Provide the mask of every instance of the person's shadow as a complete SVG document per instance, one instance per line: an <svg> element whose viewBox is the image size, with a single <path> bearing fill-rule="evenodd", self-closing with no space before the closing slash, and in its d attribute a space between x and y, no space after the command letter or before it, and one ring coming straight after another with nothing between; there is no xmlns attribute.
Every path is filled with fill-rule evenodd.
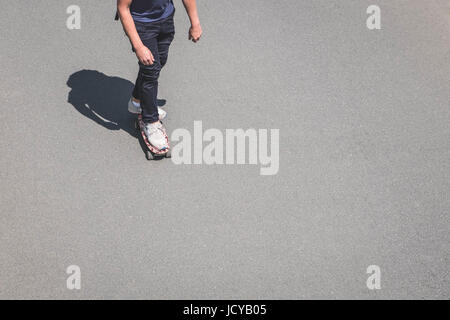
<svg viewBox="0 0 450 320"><path fill-rule="evenodd" d="M83 115L109 130L124 130L134 137L138 137L134 124L136 116L128 112L128 102L131 96L134 85L132 82L118 77L111 77L94 70L81 70L71 75L66 83L71 89L68 95L68 101ZM158 100L158 105L161 106L165 104L165 100Z"/></svg>

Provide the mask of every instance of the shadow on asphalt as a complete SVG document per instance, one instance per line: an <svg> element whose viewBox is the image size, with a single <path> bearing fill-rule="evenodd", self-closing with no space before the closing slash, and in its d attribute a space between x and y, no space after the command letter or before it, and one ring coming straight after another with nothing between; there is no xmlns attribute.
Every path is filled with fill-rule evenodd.
<svg viewBox="0 0 450 320"><path fill-rule="evenodd" d="M137 136L133 122L134 116L127 111L127 104L134 86L132 82L118 77L111 77L94 70L81 70L71 75L66 83L71 89L68 95L68 102L72 104L78 112L109 130L123 130L136 137Z"/></svg>
<svg viewBox="0 0 450 320"><path fill-rule="evenodd" d="M78 112L107 129L112 130L124 130L134 137L138 136L134 126L135 116L128 112L127 105L133 89L134 84L128 80L117 77L108 76L100 72L93 70L81 70L71 75L66 83L71 89L68 95L68 102L73 105ZM158 106L164 106L167 101L158 99Z"/></svg>

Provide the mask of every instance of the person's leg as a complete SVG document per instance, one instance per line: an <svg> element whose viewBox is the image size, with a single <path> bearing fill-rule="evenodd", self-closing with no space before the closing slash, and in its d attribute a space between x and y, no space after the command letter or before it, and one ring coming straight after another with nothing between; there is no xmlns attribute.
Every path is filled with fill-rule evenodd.
<svg viewBox="0 0 450 320"><path fill-rule="evenodd" d="M142 39L144 44L152 53L155 59L153 65L144 65L139 62L140 68L139 72L140 74L140 83L138 88L140 99L140 103L142 110L142 117L144 122L149 123L157 122L159 118L158 113L157 104L158 82L159 75L161 70L161 66L159 58L157 37Z"/></svg>
<svg viewBox="0 0 450 320"><path fill-rule="evenodd" d="M132 113L142 113L146 122L151 122L150 116L145 116L141 106L142 94L142 88L144 88L144 75L147 74L144 69L148 69L147 73L151 73L158 69L162 69L161 60L161 54L158 53L161 47L165 53L164 64L167 59L167 54L168 50L167 48L171 41L171 39L167 40L167 34L161 37L160 34L162 30L160 21L150 24L143 24L137 23L136 26L139 34L144 44L151 50L156 62L161 63L159 68L156 64L156 69L150 68L147 66L140 65L140 71L138 74L132 94L132 97L128 105L128 110ZM165 118L167 114L165 111L158 107L157 106L158 113L158 117L160 120ZM155 90L153 94L157 95L158 89L158 84L157 79L159 76L159 71L158 74L153 75L149 74L149 77L156 77L156 83L154 83L154 88ZM156 36L157 48L156 50L154 40ZM152 105L158 103L150 103ZM157 96L155 98L157 102Z"/></svg>
<svg viewBox="0 0 450 320"><path fill-rule="evenodd" d="M148 123L156 122L155 117L164 118L166 114L163 110L157 108L158 81L159 75L161 70L167 62L169 48L174 38L175 31L173 15L157 23L156 22L153 29L157 29L156 44L154 38L149 39L146 41L142 40L144 44L149 48L155 59L153 66L140 66L140 71L136 81L135 89L133 92L133 99L136 103L140 103L142 110L143 120Z"/></svg>
<svg viewBox="0 0 450 320"><path fill-rule="evenodd" d="M157 37L142 39L144 44L152 53L154 57L154 64L147 66L140 64L140 83L138 88L141 100L140 99L140 104L142 111L142 119L145 124L144 131L150 144L161 151L168 148L168 144L165 129L159 119L160 116L158 110L157 104L158 84L158 80L161 67L158 50Z"/></svg>
<svg viewBox="0 0 450 320"><path fill-rule="evenodd" d="M142 117L145 123L150 123L157 122L159 118L158 113L158 109L156 105L156 98L157 94L159 73L161 69L158 50L158 41L157 39L160 31L160 27L158 23L143 23L135 22L136 28L143 43L152 53L155 60L153 64L147 66L139 62L139 71L132 94L132 99L138 104L133 106L133 112L142 109ZM131 103L130 100L129 107L130 112Z"/></svg>
<svg viewBox="0 0 450 320"><path fill-rule="evenodd" d="M140 88L142 85L142 79L141 72L138 72L138 73L133 90L132 95L132 100L139 102L141 98L140 97ZM143 24L135 22L136 29L140 37L143 37L145 34L145 27ZM135 53L135 51L133 47L132 48L132 52Z"/></svg>
<svg viewBox="0 0 450 320"><path fill-rule="evenodd" d="M175 33L174 20L174 14L161 22L161 26L160 33L158 36L158 45L159 59L161 64L161 68L164 67L167 61L170 46L174 38Z"/></svg>
<svg viewBox="0 0 450 320"><path fill-rule="evenodd" d="M158 44L158 51L160 64L162 69L165 65L167 61L170 46L174 38L175 33L174 20L174 14L160 23L160 33L157 38ZM138 89L142 87L142 74L143 73L139 72L136 80L132 95L133 101L139 103L141 99L140 89ZM145 29L137 25L138 30L141 34L145 32Z"/></svg>

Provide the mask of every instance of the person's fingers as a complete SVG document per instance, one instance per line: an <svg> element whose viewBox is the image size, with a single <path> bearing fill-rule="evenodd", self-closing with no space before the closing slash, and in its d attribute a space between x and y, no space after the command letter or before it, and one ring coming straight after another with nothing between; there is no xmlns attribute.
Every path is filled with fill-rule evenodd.
<svg viewBox="0 0 450 320"><path fill-rule="evenodd" d="M149 51L148 50L148 54L147 54L145 59L147 64L145 65L152 65L154 61L154 58L151 52Z"/></svg>

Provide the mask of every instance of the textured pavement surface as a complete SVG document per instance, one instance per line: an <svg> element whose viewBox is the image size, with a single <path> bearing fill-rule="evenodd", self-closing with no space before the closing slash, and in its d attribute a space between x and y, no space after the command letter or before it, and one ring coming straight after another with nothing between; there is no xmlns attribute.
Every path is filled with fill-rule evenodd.
<svg viewBox="0 0 450 320"><path fill-rule="evenodd" d="M367 0L198 1L204 36L198 45L187 41L188 20L179 0L175 0L177 34L160 81L160 98L166 100L168 131L183 127L192 132L194 120L202 120L204 129L280 128L280 170L276 176L260 176L258 165L176 165L170 160L147 162L132 129L133 118L125 109L137 71L136 60L118 22L113 21L115 1L67 0L3 1L0 16L0 105L0 298L77 299L85 298L104 299L304 299L309 298L410 299L450 299L449 250L450 237L449 200L450 2L442 0ZM373 3L381 7L382 30L370 30L366 27L367 7ZM73 3L81 6L81 30L66 29L66 8ZM77 264L81 269L81 290L66 289L66 267ZM366 269L370 264L381 267L381 290L368 290Z"/></svg>

